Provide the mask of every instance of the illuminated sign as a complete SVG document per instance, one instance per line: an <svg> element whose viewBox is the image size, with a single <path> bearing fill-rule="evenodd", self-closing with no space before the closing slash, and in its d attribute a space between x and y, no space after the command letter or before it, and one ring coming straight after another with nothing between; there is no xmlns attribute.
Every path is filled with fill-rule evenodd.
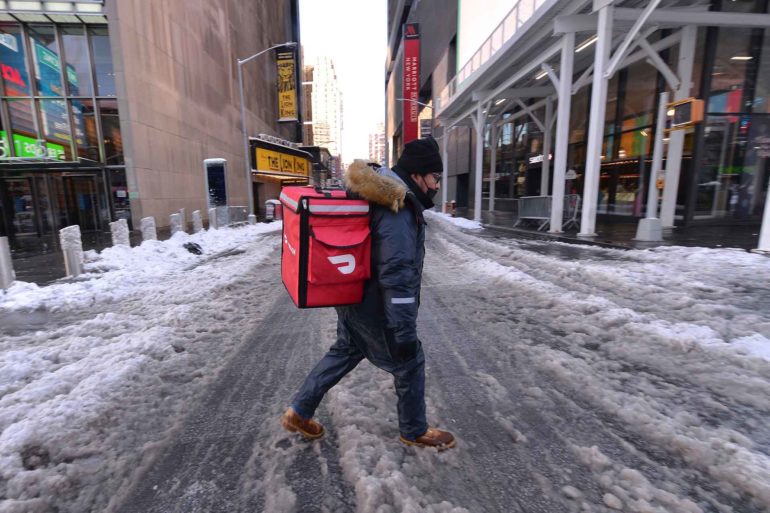
<svg viewBox="0 0 770 513"><path fill-rule="evenodd" d="M535 164L542 163L544 160L544 156L543 154L539 154L529 158L529 164ZM553 156L549 154L549 160L552 160Z"/></svg>
<svg viewBox="0 0 770 513"><path fill-rule="evenodd" d="M18 69L8 65L4 64L0 64L2 70L2 74L3 78L7 83L19 86L20 87L26 89L27 85L23 79L21 73Z"/></svg>
<svg viewBox="0 0 770 513"><path fill-rule="evenodd" d="M18 134L13 134L13 144L16 157L29 158L38 158L47 157L59 160L65 160L65 150L64 146L25 136ZM0 148L0 158L9 158L10 156L8 149L9 145L8 137L6 131L0 131L0 141L2 141Z"/></svg>

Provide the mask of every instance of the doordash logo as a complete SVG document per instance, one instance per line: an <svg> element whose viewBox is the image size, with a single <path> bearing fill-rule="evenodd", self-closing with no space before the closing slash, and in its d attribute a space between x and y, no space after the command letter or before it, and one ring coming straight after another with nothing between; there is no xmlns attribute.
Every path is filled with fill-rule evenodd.
<svg viewBox="0 0 770 513"><path fill-rule="evenodd" d="M328 257L328 259L333 265L337 266L338 271L343 274L346 275L353 273L356 267L355 257L350 254L343 254L345 255L340 255Z"/></svg>

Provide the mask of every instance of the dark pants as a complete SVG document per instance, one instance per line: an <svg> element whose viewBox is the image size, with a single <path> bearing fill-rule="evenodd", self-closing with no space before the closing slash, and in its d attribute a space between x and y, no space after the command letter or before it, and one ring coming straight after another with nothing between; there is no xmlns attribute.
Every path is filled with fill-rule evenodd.
<svg viewBox="0 0 770 513"><path fill-rule="evenodd" d="M316 409L327 391L335 385L364 358L379 368L392 374L398 399L398 412L400 433L405 439L414 440L423 435L427 430L424 395L425 386L424 363L424 356L421 346L417 348L415 356L407 361L399 362L392 357L394 351L390 347L382 329L361 324L339 318L337 325L337 340L334 344L308 375L293 401L292 406L301 417L308 419L313 417Z"/></svg>

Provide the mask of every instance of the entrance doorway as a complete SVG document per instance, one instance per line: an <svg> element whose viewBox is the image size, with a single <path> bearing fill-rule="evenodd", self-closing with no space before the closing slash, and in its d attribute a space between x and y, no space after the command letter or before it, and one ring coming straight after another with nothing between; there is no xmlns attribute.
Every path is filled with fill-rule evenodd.
<svg viewBox="0 0 770 513"><path fill-rule="evenodd" d="M10 236L37 235L38 231L36 220L31 179L26 178L0 180L0 209L3 232Z"/></svg>
<svg viewBox="0 0 770 513"><path fill-rule="evenodd" d="M63 176L62 181L64 197L59 196L63 202L59 206L64 222L61 226L79 225L82 231L97 231L100 225L98 208L97 184L94 176Z"/></svg>

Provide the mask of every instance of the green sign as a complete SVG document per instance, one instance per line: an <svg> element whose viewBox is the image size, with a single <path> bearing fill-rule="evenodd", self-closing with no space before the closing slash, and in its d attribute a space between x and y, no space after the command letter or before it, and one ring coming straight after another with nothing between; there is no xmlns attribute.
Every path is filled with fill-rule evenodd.
<svg viewBox="0 0 770 513"><path fill-rule="evenodd" d="M40 149L38 140L17 134L13 134L13 142L16 157L33 158L41 158L45 156L59 160L65 160L65 151L63 146L48 142L45 143L47 154L43 155L39 155ZM7 133L4 131L0 131L0 138L2 146L0 148L0 158L6 158L10 157L9 144Z"/></svg>

